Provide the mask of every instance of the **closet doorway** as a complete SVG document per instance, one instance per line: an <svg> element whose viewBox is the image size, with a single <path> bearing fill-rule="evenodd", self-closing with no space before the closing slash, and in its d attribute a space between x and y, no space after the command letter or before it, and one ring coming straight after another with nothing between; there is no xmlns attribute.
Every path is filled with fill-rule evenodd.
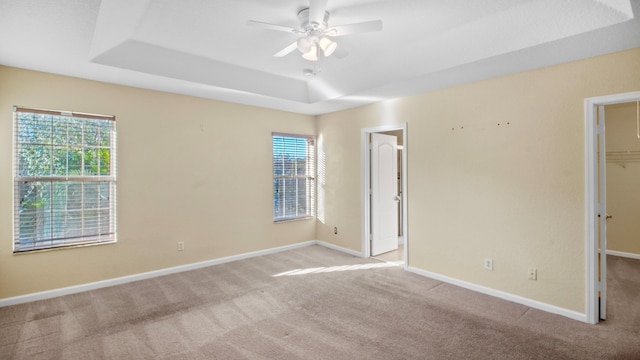
<svg viewBox="0 0 640 360"><path fill-rule="evenodd" d="M607 254L636 259L640 259L640 205L640 157L640 102L629 102L605 106L606 180L607 214L610 218L607 222Z"/></svg>
<svg viewBox="0 0 640 360"><path fill-rule="evenodd" d="M590 323L596 323L607 318L607 253L617 255L622 253L633 254L622 251L614 254L607 244L609 235L607 230L608 222L612 221L614 214L610 213L606 198L614 194L607 194L607 176L612 176L612 167L615 161L623 161L622 155L626 156L624 166L631 161L634 155L635 147L619 150L607 146L607 142L617 138L618 127L613 122L616 118L629 111L626 104L640 102L640 91L585 99L585 169L586 241L586 271L587 275L586 292L586 320ZM636 134L636 138L640 138L640 108L636 108ZM628 140L622 141L616 140L616 147L625 144L631 146ZM611 134L607 134L606 129L608 123L612 123ZM609 119L608 115L613 115L614 119Z"/></svg>

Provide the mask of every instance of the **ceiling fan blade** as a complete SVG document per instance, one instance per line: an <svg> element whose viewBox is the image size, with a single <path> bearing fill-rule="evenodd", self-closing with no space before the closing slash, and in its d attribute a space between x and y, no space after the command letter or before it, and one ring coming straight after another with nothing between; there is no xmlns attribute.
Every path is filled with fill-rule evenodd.
<svg viewBox="0 0 640 360"><path fill-rule="evenodd" d="M324 18L327 7L327 0L310 0L309 11L309 24L315 23L319 25L324 23Z"/></svg>
<svg viewBox="0 0 640 360"><path fill-rule="evenodd" d="M247 20L247 25L260 28L266 29L286 32L291 33L300 33L300 30L286 26L268 23L251 20Z"/></svg>
<svg viewBox="0 0 640 360"><path fill-rule="evenodd" d="M276 57L283 57L287 55L297 49L297 41L296 41L286 47L274 55Z"/></svg>
<svg viewBox="0 0 640 360"><path fill-rule="evenodd" d="M370 21L339 26L329 28L326 32L327 35L335 37L336 36L341 36L353 34L358 33L369 32L373 32L382 30L383 25L381 20L377 20L373 21Z"/></svg>
<svg viewBox="0 0 640 360"><path fill-rule="evenodd" d="M334 56L339 59L342 59L349 55L349 53L344 47L338 46L333 54L333 56Z"/></svg>

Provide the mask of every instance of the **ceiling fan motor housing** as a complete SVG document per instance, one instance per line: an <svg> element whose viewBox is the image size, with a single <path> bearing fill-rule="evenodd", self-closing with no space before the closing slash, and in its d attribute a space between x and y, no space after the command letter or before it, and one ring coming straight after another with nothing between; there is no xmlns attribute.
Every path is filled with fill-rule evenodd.
<svg viewBox="0 0 640 360"><path fill-rule="evenodd" d="M325 11L323 20L321 25L315 22L309 22L309 8L304 8L298 12L297 16L300 23L301 28L305 30L308 33L313 31L317 31L322 32L328 27L329 13L328 11Z"/></svg>

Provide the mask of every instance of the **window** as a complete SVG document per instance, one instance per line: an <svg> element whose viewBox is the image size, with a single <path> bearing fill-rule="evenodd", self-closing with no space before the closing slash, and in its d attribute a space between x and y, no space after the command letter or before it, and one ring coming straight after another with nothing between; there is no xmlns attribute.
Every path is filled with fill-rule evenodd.
<svg viewBox="0 0 640 360"><path fill-rule="evenodd" d="M315 139L311 136L279 134L275 133L272 135L273 153L273 189L274 221L279 221L309 218L315 216Z"/></svg>
<svg viewBox="0 0 640 360"><path fill-rule="evenodd" d="M87 244L116 242L115 200L116 196L116 130L114 117L21 108L14 109L14 253Z"/></svg>

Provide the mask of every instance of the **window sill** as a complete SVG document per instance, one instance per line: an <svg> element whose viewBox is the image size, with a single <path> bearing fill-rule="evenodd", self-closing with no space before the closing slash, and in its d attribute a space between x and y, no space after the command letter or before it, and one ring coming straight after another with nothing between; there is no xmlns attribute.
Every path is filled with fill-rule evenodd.
<svg viewBox="0 0 640 360"><path fill-rule="evenodd" d="M305 217L291 218L274 220L273 223L275 224L282 223L286 223L300 221L316 219L315 218L314 216L307 216L309 217Z"/></svg>
<svg viewBox="0 0 640 360"><path fill-rule="evenodd" d="M47 252L63 250L78 248L95 246L116 244L118 240L114 240L116 239L108 241L91 243L77 244L65 246L61 246L49 248L44 248L29 250L13 251L13 255L21 255Z"/></svg>

